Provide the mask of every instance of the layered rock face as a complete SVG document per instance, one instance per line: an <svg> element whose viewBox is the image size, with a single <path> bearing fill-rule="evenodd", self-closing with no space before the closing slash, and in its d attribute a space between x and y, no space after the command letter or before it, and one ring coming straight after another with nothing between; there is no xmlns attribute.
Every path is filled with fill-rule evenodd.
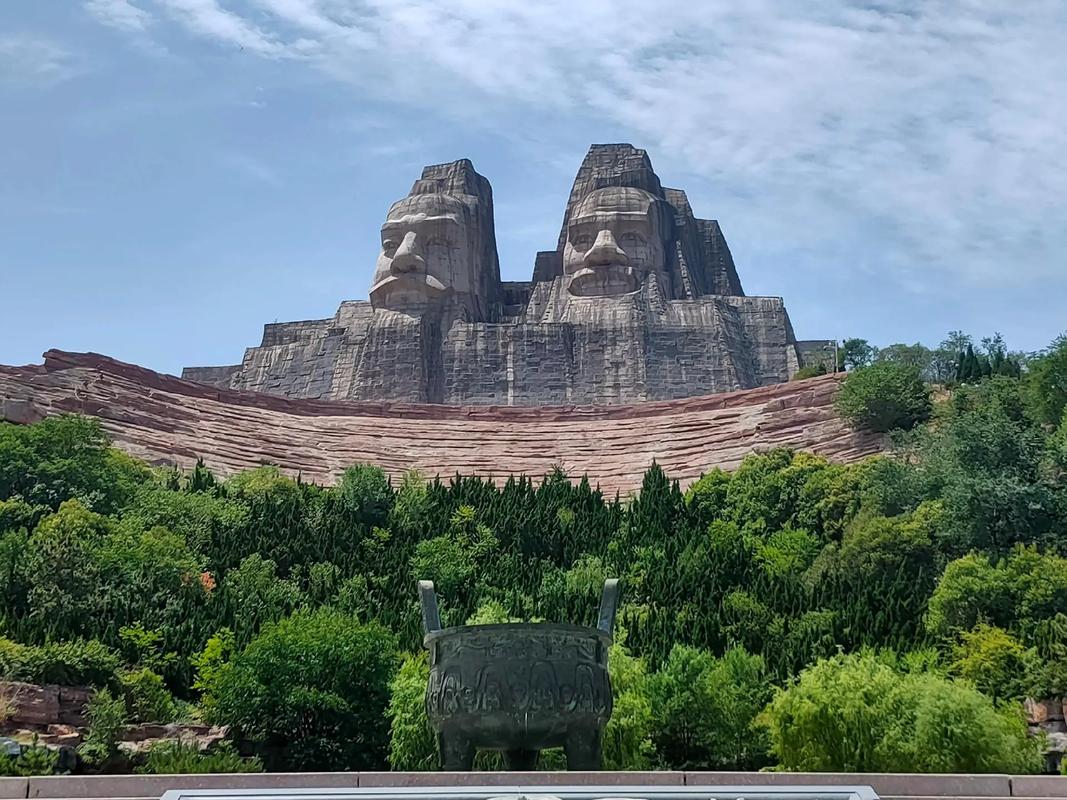
<svg viewBox="0 0 1067 800"><path fill-rule="evenodd" d="M42 366L0 367L0 420L26 424L61 412L96 416L118 447L151 463L191 468L199 457L221 476L271 463L310 482L330 484L353 463L374 463L395 477L412 468L427 476L476 475L502 480L521 473L537 479L559 465L575 480L584 475L608 493L638 491L645 470L655 461L685 487L713 467L734 468L750 452L782 447L811 451L846 464L880 451L883 437L853 431L836 414L832 405L840 382L835 375L738 392L636 405L487 408L384 402L348 402L293 399L268 394L218 388L157 373L97 355L49 351Z"/></svg>
<svg viewBox="0 0 1067 800"><path fill-rule="evenodd" d="M731 254L717 222L695 218L684 191L662 187L645 151L621 144L592 146L581 166L568 199L557 249L537 253L531 282L500 281L489 182L466 160L426 168L409 195L391 206L382 230L382 245L368 301L345 301L331 319L265 325L262 344L248 349L240 366L186 368L182 377L208 384L293 397L338 400L388 400L459 405L619 404L674 399L772 384L788 380L802 364L803 354L820 353L819 341L799 348L781 297L745 297Z"/></svg>

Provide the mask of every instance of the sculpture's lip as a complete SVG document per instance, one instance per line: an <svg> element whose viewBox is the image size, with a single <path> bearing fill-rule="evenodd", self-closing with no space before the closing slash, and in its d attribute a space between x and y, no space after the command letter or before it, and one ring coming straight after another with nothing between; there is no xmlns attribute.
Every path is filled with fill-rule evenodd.
<svg viewBox="0 0 1067 800"><path fill-rule="evenodd" d="M638 280L637 272L633 267L621 264L609 264L582 268L572 274L568 286L571 293L577 296L612 296L632 293L638 290ZM607 282L626 287L621 291L605 291L604 287Z"/></svg>
<svg viewBox="0 0 1067 800"><path fill-rule="evenodd" d="M424 637L424 645L439 639L470 633L507 633L520 634L556 632L595 636L609 643L613 642L613 635L597 627L560 623L523 623L505 623L453 626L429 632Z"/></svg>
<svg viewBox="0 0 1067 800"><path fill-rule="evenodd" d="M369 294L372 298L376 295L384 296L398 290L410 290L415 288L435 295L445 293L446 287L438 279L431 275L424 273L402 273L389 276L371 286Z"/></svg>

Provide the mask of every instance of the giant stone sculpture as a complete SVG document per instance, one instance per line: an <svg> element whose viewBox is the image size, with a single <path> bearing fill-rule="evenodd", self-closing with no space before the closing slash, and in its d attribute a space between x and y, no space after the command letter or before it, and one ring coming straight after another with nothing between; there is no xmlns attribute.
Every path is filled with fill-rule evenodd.
<svg viewBox="0 0 1067 800"><path fill-rule="evenodd" d="M467 159L426 168L407 196L391 206L382 227L382 245L367 301L344 301L333 318L266 325L261 345L247 349L241 365L185 369L184 377L216 385L304 398L496 405L622 404L696 396L787 381L804 362L825 357L825 341L797 342L781 298L745 296L728 247L717 222L695 218L684 191L662 187L646 153L627 144L592 146L579 171L567 204L557 248L537 254L531 281L501 281L496 248L491 187Z"/></svg>

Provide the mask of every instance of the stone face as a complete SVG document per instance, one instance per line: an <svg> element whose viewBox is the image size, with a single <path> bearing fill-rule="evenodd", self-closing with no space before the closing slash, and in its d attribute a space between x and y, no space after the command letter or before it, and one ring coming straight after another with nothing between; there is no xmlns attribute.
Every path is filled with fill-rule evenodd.
<svg viewBox="0 0 1067 800"><path fill-rule="evenodd" d="M426 168L409 195L391 206L382 227L382 247L371 283L370 301L344 301L333 318L266 325L261 345L247 349L239 366L186 368L185 378L217 386L309 399L395 401L465 405L625 404L690 397L787 381L805 361L823 358L821 342L798 344L781 298L746 296L718 222L695 218L684 191L663 187L646 153L627 144L594 145L581 165L567 203L557 248L536 254L532 281L501 282L495 240L491 187L467 159Z"/></svg>
<svg viewBox="0 0 1067 800"><path fill-rule="evenodd" d="M576 480L584 474L607 493L636 491L653 459L685 487L714 467L733 469L750 452L782 447L811 451L846 464L882 450L882 437L852 431L832 408L840 380L834 375L737 392L626 406L561 405L536 408L460 407L392 402L320 401L217 388L164 375L97 355L49 351L42 366L0 367L0 413L13 412L21 422L72 411L96 417L118 447L149 462L191 468L199 457L222 476L270 463L312 482L332 484L346 467L358 462L376 464L395 477L414 467L428 477L470 473L502 481L511 475L542 476L558 465Z"/></svg>

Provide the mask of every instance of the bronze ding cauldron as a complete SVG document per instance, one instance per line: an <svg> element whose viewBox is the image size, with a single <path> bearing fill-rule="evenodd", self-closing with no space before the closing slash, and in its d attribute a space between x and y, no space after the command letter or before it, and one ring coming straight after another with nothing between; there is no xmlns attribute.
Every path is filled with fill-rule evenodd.
<svg viewBox="0 0 1067 800"><path fill-rule="evenodd" d="M618 580L605 581L597 628L563 624L531 623L460 626L442 629L432 581L418 582L425 634L424 646L430 653L430 675L425 700L429 721L437 735L442 769L453 771L470 771L477 749L502 750L508 770L534 770L540 749L563 746L569 770L600 770L603 731L611 715L613 703L607 660L619 595Z"/></svg>

